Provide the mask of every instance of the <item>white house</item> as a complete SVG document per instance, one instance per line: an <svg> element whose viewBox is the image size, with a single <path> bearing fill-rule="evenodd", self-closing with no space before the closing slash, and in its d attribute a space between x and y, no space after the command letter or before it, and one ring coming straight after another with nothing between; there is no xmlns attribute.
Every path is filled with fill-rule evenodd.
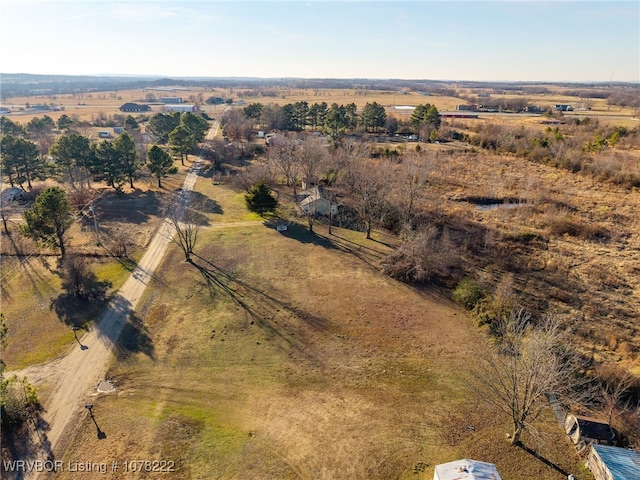
<svg viewBox="0 0 640 480"><path fill-rule="evenodd" d="M326 216L330 214L335 216L338 212L338 205L331 200L331 195L326 192L322 186L314 186L302 192L298 197L303 199L299 201L299 206L305 215L321 215Z"/></svg>
<svg viewBox="0 0 640 480"><path fill-rule="evenodd" d="M195 112L199 111L199 106L191 104L167 104L163 106L163 111L168 112Z"/></svg>
<svg viewBox="0 0 640 480"><path fill-rule="evenodd" d="M502 480L494 464L468 459L463 459L443 464L436 465L434 472L434 480Z"/></svg>

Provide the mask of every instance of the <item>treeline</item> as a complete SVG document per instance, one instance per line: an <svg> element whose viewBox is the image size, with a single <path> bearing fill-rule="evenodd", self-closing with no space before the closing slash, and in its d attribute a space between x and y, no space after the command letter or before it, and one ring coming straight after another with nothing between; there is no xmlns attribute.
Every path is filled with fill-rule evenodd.
<svg viewBox="0 0 640 480"><path fill-rule="evenodd" d="M367 132L376 133L383 130L392 136L400 128L420 135L425 139L429 139L432 132L440 127L441 121L437 108L431 104L417 105L408 123L402 124L394 117L388 116L384 107L376 102L367 103L359 112L354 102L343 106L334 103L330 106L325 102L309 104L306 100L284 105L255 103L247 105L243 110L229 110L222 116L223 133L230 139L245 139L249 140L255 129L270 131L285 131L298 132L307 130L323 133L334 139L355 132L362 133Z"/></svg>
<svg viewBox="0 0 640 480"><path fill-rule="evenodd" d="M138 123L132 116L124 121L124 132L114 139L96 142L74 129L74 121L63 114L56 124L50 117L34 118L24 126L5 117L0 120L0 164L6 179L11 186L32 189L34 181L52 178L67 183L73 188L90 187L92 181L101 181L119 191L127 182L132 189L145 166L161 187L161 179L177 171L173 165L174 159L179 159L183 165L188 156L203 139L209 127L208 123L203 117L189 112L182 114L177 112L172 114L157 114L151 117L146 128L146 134L142 133ZM61 134L57 135L53 130L57 126Z"/></svg>

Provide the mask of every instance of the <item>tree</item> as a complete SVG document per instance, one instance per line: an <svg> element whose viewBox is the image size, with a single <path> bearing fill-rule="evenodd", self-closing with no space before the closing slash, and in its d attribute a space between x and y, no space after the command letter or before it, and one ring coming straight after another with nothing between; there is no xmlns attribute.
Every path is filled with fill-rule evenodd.
<svg viewBox="0 0 640 480"><path fill-rule="evenodd" d="M367 130L376 132L380 128L384 127L387 117L384 107L376 102L367 103L364 108L361 117L362 124Z"/></svg>
<svg viewBox="0 0 640 480"><path fill-rule="evenodd" d="M106 181L107 185L113 187L116 191L121 191L122 187L126 181L127 176L124 167L119 159L118 153L111 141L106 140L100 143L92 145L92 162L91 171L95 179L100 181L102 180Z"/></svg>
<svg viewBox="0 0 640 480"><path fill-rule="evenodd" d="M184 126L192 137L193 146L202 141L205 137L206 133L209 129L209 124L203 116L199 115L195 115L191 112L183 113L179 124Z"/></svg>
<svg viewBox="0 0 640 480"><path fill-rule="evenodd" d="M286 140L282 143L269 148L267 152L267 159L284 175L286 184L288 186L295 185L297 174L297 159L296 144L292 141Z"/></svg>
<svg viewBox="0 0 640 480"><path fill-rule="evenodd" d="M55 249L59 248L63 259L66 252L65 235L68 229L73 223L73 216L71 208L71 204L65 190L59 187L49 187L37 196L33 206L27 210L23 214L26 224L22 226L22 233L26 236L33 239L37 244L41 244L49 247Z"/></svg>
<svg viewBox="0 0 640 480"><path fill-rule="evenodd" d="M273 195L270 187L266 183L261 181L256 184L245 196L246 204L249 210L259 213L262 217L267 212L274 212L278 204L278 200Z"/></svg>
<svg viewBox="0 0 640 480"><path fill-rule="evenodd" d="M259 120L262 114L263 109L263 105L260 103L252 103L243 108L243 112L246 117L256 120Z"/></svg>
<svg viewBox="0 0 640 480"><path fill-rule="evenodd" d="M54 157L54 160L59 170L63 171L68 180L75 189L76 182L82 183L82 179L84 178L89 188L92 180L90 175L92 154L91 148L91 144L88 138L80 134L72 133L58 138L51 148L49 154Z"/></svg>
<svg viewBox="0 0 640 480"><path fill-rule="evenodd" d="M158 143L165 144L169 139L169 135L180 123L180 118L181 116L179 112L175 112L171 114L167 114L159 113L151 117L147 125L146 130Z"/></svg>
<svg viewBox="0 0 640 480"><path fill-rule="evenodd" d="M31 189L32 185L31 181L36 178L43 178L44 170L44 163L39 155L38 148L36 144L21 137L15 137L11 135L5 135L0 142L0 156L4 172L8 177L11 186L17 184L21 186L26 182L29 189Z"/></svg>
<svg viewBox="0 0 640 480"><path fill-rule="evenodd" d="M308 123L314 131L319 127L323 127L324 125L328 110L328 106L326 102L321 102L320 104L316 103L312 104L309 108L308 117Z"/></svg>
<svg viewBox="0 0 640 480"><path fill-rule="evenodd" d="M5 135L24 136L26 132L24 128L21 124L14 122L9 118L3 115L0 119L0 134Z"/></svg>
<svg viewBox="0 0 640 480"><path fill-rule="evenodd" d="M74 120L69 117L68 115L64 114L62 115L61 115L57 122L58 129L61 131L66 130L68 130L70 126L74 123Z"/></svg>
<svg viewBox="0 0 640 480"><path fill-rule="evenodd" d="M39 405L39 401L35 388L28 382L26 377L19 378L15 375L8 379L4 379L4 371L6 366L2 359L2 355L7 345L7 339L8 329L5 322L4 314L0 313L0 420L3 430L7 427L13 427L5 429L10 432L6 435L11 435L28 417L32 410ZM3 431L3 440L5 434Z"/></svg>
<svg viewBox="0 0 640 480"><path fill-rule="evenodd" d="M132 189L134 188L133 180L139 177L138 176L141 165L135 143L132 137L128 133L123 133L116 138L113 142L113 146L118 164L118 166L126 176Z"/></svg>
<svg viewBox="0 0 640 480"><path fill-rule="evenodd" d="M162 189L161 180L169 174L176 173L177 169L173 164L173 160L169 154L156 145L154 145L148 150L147 155L148 162L147 165L150 171L158 180L158 187Z"/></svg>
<svg viewBox="0 0 640 480"><path fill-rule="evenodd" d="M385 164L376 166L369 160L360 156L352 159L348 166L347 173L345 178L346 185L354 202L354 207L358 213L364 224L367 239L371 239L371 231L374 222L381 217L386 205L390 181L387 176L391 166Z"/></svg>
<svg viewBox="0 0 640 480"><path fill-rule="evenodd" d="M195 145L194 140L188 129L183 125L178 125L169 135L169 142L171 151L180 159L183 166L185 165L185 159L188 159L188 153L192 150Z"/></svg>
<svg viewBox="0 0 640 480"><path fill-rule="evenodd" d="M189 191L184 191L179 198L179 201L165 205L165 215L175 230L175 234L170 239L179 246L185 255L185 261L191 262L191 257L197 242L199 230L202 224L206 222L206 218L198 211L199 203L194 201L193 192Z"/></svg>
<svg viewBox="0 0 640 480"><path fill-rule="evenodd" d="M412 127L418 132L422 138L429 138L431 131L439 128L442 121L440 114L435 106L428 103L424 105L418 105L413 111L410 122Z"/></svg>
<svg viewBox="0 0 640 480"><path fill-rule="evenodd" d="M493 405L510 418L512 424L511 445L521 445L523 432L535 430L535 423L549 406L548 396L553 394L560 403L577 400L590 393L586 382L577 375L579 364L577 357L568 350L563 342L566 338L566 332L562 331L558 319L551 316L547 317L538 325L532 325L530 314L522 310L513 310L508 317L504 317L497 323L498 345L494 351L478 355L477 388L481 398Z"/></svg>
<svg viewBox="0 0 640 480"><path fill-rule="evenodd" d="M132 115L128 115L125 120L124 123L124 128L128 131L130 132L136 130L140 128L139 123Z"/></svg>

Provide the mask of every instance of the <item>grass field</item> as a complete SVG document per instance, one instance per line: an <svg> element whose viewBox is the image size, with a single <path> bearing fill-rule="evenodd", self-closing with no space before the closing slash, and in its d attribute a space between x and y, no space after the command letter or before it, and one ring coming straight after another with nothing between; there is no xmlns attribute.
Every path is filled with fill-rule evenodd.
<svg viewBox="0 0 640 480"><path fill-rule="evenodd" d="M504 480L519 478L562 479L561 471L580 472L579 463L555 422L544 423L548 448L534 439L528 443L557 468L552 468L521 449L509 447L503 437L508 428L468 388L469 361L486 347L467 316L434 292L424 294L379 273L375 263L390 250L384 244L337 228L331 237L321 226L315 236L297 224L282 234L260 222L237 226L237 222L248 219L238 209L238 195L225 187L201 183L196 188L217 202L223 214L211 214L211 227L202 230L193 266L182 261L182 253L172 249L149 289L137 315L152 343L139 350L135 338L126 338L108 374L117 391L93 399L96 422L106 438L98 441L94 422L84 417L64 461L105 461L129 459L169 460L175 462L175 478L431 478L435 464L467 456L497 463ZM81 474L67 474L59 478L92 478ZM156 478L145 473L132 478Z"/></svg>

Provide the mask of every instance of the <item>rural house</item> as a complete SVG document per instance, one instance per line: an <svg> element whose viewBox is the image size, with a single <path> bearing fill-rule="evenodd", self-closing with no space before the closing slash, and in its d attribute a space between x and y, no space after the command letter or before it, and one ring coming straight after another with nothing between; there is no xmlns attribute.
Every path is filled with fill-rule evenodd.
<svg viewBox="0 0 640 480"><path fill-rule="evenodd" d="M151 110L151 107L148 105L143 105L129 102L124 104L118 109L122 112L146 112Z"/></svg>
<svg viewBox="0 0 640 480"><path fill-rule="evenodd" d="M586 463L596 480L640 480L640 452L633 450L611 446L592 444Z"/></svg>
<svg viewBox="0 0 640 480"><path fill-rule="evenodd" d="M327 192L323 187L317 185L305 190L298 195L299 201L299 206L303 213L307 215L321 215L325 216L330 214L333 215L337 214L338 210L338 205L331 200L332 195Z"/></svg>
<svg viewBox="0 0 640 480"><path fill-rule="evenodd" d="M463 459L447 463L436 465L434 472L434 480L502 480L495 465L490 463L467 459Z"/></svg>

